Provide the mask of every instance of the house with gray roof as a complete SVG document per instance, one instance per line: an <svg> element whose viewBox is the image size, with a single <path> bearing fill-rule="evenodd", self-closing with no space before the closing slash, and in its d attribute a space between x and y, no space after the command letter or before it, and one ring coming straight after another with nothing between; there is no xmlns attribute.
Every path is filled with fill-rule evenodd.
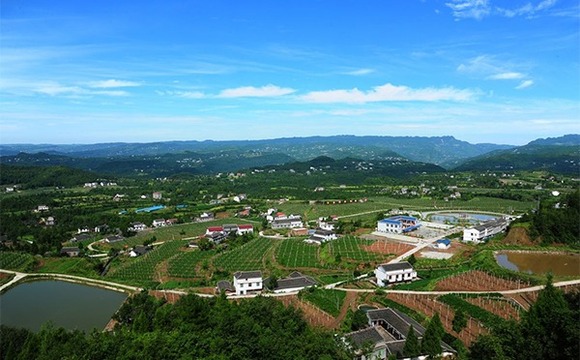
<svg viewBox="0 0 580 360"><path fill-rule="evenodd" d="M245 295L249 292L257 292L262 290L263 286L263 281L261 271L240 271L235 273L234 274L233 281L233 285L235 289L237 295Z"/></svg>
<svg viewBox="0 0 580 360"><path fill-rule="evenodd" d="M403 261L403 262L388 264L382 264L377 267L375 271L376 280L379 286L384 286L398 282L411 281L417 278L417 273L409 262Z"/></svg>
<svg viewBox="0 0 580 360"><path fill-rule="evenodd" d="M296 292L309 287L316 286L317 282L312 278L304 275L299 272L295 271L287 277L283 279L278 279L276 286L273 290L273 292L278 293L285 293Z"/></svg>
<svg viewBox="0 0 580 360"><path fill-rule="evenodd" d="M370 310L367 312L368 324L367 328L346 334L344 339L354 350L357 359L367 360L386 359L393 354L399 359L405 358L402 354L406 338L412 325L416 336L420 340L424 336L425 329L422 325L402 312L392 308L384 308L382 309ZM443 358L455 355L455 350L445 343L441 341L442 353ZM363 355L362 350L365 346L371 352ZM426 359L428 355L421 355L415 359Z"/></svg>
<svg viewBox="0 0 580 360"><path fill-rule="evenodd" d="M236 290L230 281L222 280L217 282L216 291L219 294L223 293L227 294L231 294L236 292Z"/></svg>

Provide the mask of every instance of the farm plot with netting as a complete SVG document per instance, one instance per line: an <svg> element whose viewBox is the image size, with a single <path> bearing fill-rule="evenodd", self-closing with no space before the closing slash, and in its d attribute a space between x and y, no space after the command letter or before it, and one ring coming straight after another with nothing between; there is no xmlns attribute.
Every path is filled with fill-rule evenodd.
<svg viewBox="0 0 580 360"><path fill-rule="evenodd" d="M263 268L263 260L266 253L273 245L273 240L265 238L257 238L239 247L224 253L215 258L214 263L215 267L224 270L232 272L239 271L243 271L258 270Z"/></svg>
<svg viewBox="0 0 580 360"><path fill-rule="evenodd" d="M183 278L200 276L199 275L196 269L197 269L198 264L206 259L208 259L212 256L215 255L215 251L209 251L193 250L195 251L182 252L173 257L169 259L168 264L168 272L169 276Z"/></svg>
<svg viewBox="0 0 580 360"><path fill-rule="evenodd" d="M23 270L30 264L34 261L33 257L30 254L13 252L0 252L0 268L4 269L13 270Z"/></svg>
<svg viewBox="0 0 580 360"><path fill-rule="evenodd" d="M435 286L435 290L442 291L495 291L510 290L524 288L531 286L529 283L523 281L506 279L500 278L489 274L483 271L475 270L466 272L439 280Z"/></svg>
<svg viewBox="0 0 580 360"><path fill-rule="evenodd" d="M521 308L512 301L504 298L494 297L472 297L470 298L465 298L464 300L487 311L507 320L511 319L518 320L520 319L520 310Z"/></svg>
<svg viewBox="0 0 580 360"><path fill-rule="evenodd" d="M276 252L276 261L281 265L292 268L309 267L320 267L320 261L318 255L319 247L315 245L304 243L304 241L300 239L287 239L281 243Z"/></svg>
<svg viewBox="0 0 580 360"><path fill-rule="evenodd" d="M359 262L367 262L378 261L386 258L388 256L369 252L364 250L363 246L370 246L376 241L362 239L350 236L346 236L335 240L330 241L328 244L331 254L335 257L338 253L344 259L350 259Z"/></svg>
<svg viewBox="0 0 580 360"><path fill-rule="evenodd" d="M169 258L178 254L179 248L183 247L189 242L185 241L178 240L174 241L169 241L155 248L144 255L130 260L121 266L109 272L108 277L117 279L135 281L153 281L158 265ZM168 274L160 274L164 276Z"/></svg>
<svg viewBox="0 0 580 360"><path fill-rule="evenodd" d="M458 333L454 332L452 326L452 322L455 315L455 311L451 307L436 300L434 296L430 296L414 294L404 294L390 293L386 297L407 307L431 317L438 313L445 329L449 333L457 337L467 346L477 339L478 335L487 334L488 330L479 322L470 317L468 321L467 326Z"/></svg>

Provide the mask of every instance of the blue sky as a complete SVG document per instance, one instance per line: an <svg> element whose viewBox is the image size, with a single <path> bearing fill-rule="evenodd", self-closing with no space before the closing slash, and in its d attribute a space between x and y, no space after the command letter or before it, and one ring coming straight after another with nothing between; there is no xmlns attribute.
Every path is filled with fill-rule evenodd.
<svg viewBox="0 0 580 360"><path fill-rule="evenodd" d="M81 1L5 0L0 3L0 143L55 143L144 142L170 140L230 140L342 134L395 136L402 135L432 136L449 135L474 143L483 142L523 144L539 137L551 137L580 132L580 2L569 0L454 0L432 1L408 0L182 1Z"/></svg>

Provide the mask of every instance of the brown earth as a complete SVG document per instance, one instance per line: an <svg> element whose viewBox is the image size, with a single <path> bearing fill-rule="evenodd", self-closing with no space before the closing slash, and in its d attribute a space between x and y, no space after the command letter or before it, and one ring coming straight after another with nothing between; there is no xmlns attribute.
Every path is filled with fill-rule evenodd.
<svg viewBox="0 0 580 360"><path fill-rule="evenodd" d="M530 286L530 284L522 281L517 281L499 278L482 271L475 270L448 277L438 281L434 290L439 291L493 291L510 290L524 288Z"/></svg>
<svg viewBox="0 0 580 360"><path fill-rule="evenodd" d="M532 240L529 236L527 229L522 227L514 227L510 229L507 235L501 242L507 244L526 245L532 245L534 244Z"/></svg>
<svg viewBox="0 0 580 360"><path fill-rule="evenodd" d="M390 254L401 255L415 247L414 246L397 242L380 240L375 242L371 245L364 245L360 246L366 251L382 254Z"/></svg>

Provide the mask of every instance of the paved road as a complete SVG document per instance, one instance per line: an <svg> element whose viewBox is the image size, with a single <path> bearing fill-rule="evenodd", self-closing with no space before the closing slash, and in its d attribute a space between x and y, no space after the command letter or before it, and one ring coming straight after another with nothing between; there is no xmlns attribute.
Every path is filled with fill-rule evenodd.
<svg viewBox="0 0 580 360"><path fill-rule="evenodd" d="M0 269L0 272L15 274L15 277L9 282L0 287L0 292L24 278L35 278L52 277L61 280L82 283L87 283L114 290L121 291L139 292L144 289L132 286L113 282L76 276L60 274L24 273L8 270ZM511 290L487 291L424 291L402 290L395 290L383 289L388 293L429 295L460 294L474 294L497 293L505 295L523 293L541 290L546 286L543 285ZM332 288L346 292L367 293L375 292L377 289L356 289L336 288L336 284L329 284L324 288ZM204 297L212 297L216 295L206 294L193 293L175 290L160 290L160 292L171 293L179 295L193 294ZM580 285L580 279L575 280L565 281L553 283L555 287L560 287L572 285ZM289 293L278 293L280 294L271 293L259 294L262 296L267 296L278 297L294 295L299 292L293 292ZM249 295L235 295L228 297L233 299L257 297L258 293ZM361 279L367 276L366 274L358 277L357 279Z"/></svg>

